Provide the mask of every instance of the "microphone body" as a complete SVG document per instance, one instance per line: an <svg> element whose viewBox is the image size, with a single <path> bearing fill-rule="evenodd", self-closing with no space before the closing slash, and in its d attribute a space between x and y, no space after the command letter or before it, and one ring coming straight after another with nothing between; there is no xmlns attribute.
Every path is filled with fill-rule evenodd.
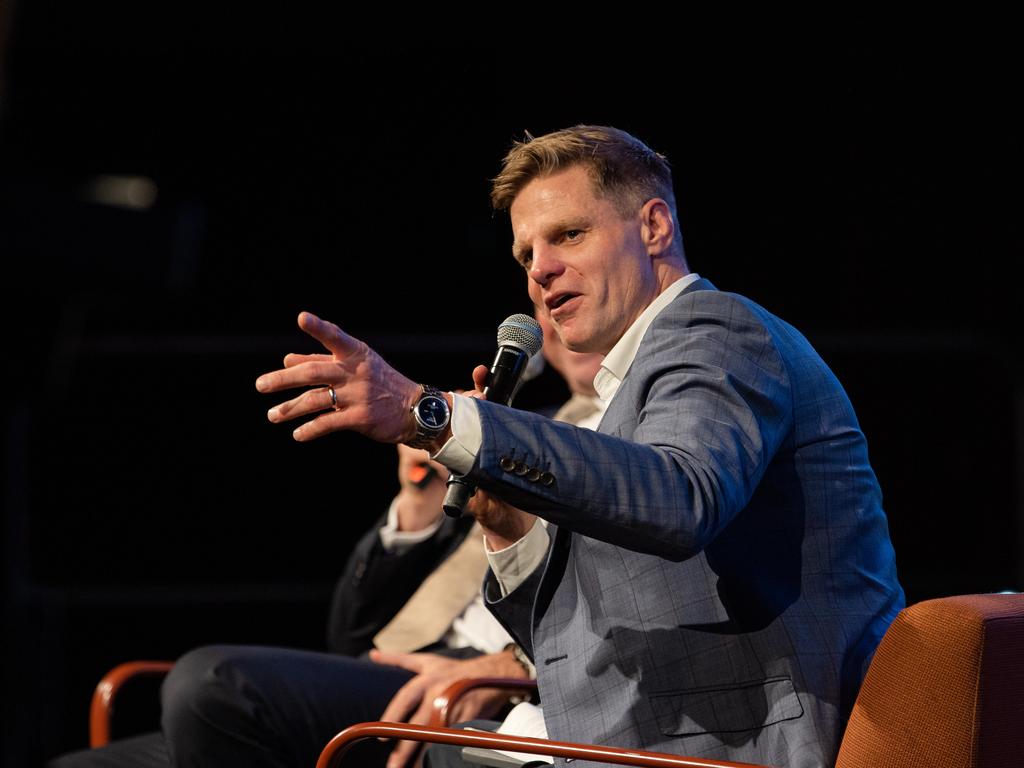
<svg viewBox="0 0 1024 768"><path fill-rule="evenodd" d="M524 380L523 374L527 366L529 355L523 350L514 346L500 346L489 372L487 381L483 393L487 401L507 406L510 405Z"/></svg>
<svg viewBox="0 0 1024 768"><path fill-rule="evenodd" d="M535 366L529 366L530 359L538 353L542 344L543 335L539 325L534 318L522 314L510 316L500 325L498 331L498 349L488 375L483 393L487 401L507 406L511 404L522 383L530 377L526 369L540 370ZM452 474L447 481L448 488L443 504L444 513L452 517L460 517L466 505L476 489L474 485L460 476Z"/></svg>

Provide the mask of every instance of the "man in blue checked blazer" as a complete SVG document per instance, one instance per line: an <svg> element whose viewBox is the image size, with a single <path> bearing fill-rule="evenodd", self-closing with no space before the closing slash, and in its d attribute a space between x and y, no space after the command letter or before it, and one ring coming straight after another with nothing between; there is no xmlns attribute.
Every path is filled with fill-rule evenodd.
<svg viewBox="0 0 1024 768"><path fill-rule="evenodd" d="M612 128L582 125L514 145L491 192L494 207L510 211L515 256L527 273L530 294L570 349L606 354L594 386L609 406L596 433L467 397L444 395L453 417L432 435L408 415L424 393L360 342L309 314L299 324L325 344L333 358L314 370L282 369L259 379L261 392L326 382L340 405L319 387L271 410L272 422L322 412L294 432L301 441L338 429L355 429L379 440L427 443L437 459L455 471L468 474L483 490L471 509L483 526L491 569L483 586L487 604L535 661L546 727L552 738L796 768L833 765L846 718L871 655L889 623L904 604L879 489L853 408L838 381L800 332L751 301L722 291L688 270L677 225L671 175L665 159L628 134ZM487 371L482 366L473 373L479 387Z"/></svg>

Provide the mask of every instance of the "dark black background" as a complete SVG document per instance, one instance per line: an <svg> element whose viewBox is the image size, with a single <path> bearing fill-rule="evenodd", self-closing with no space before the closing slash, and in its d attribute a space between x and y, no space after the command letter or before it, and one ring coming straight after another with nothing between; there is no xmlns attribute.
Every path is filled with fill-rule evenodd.
<svg viewBox="0 0 1024 768"><path fill-rule="evenodd" d="M445 387L466 386L472 365L489 360L498 321L527 307L523 277L508 254L508 220L489 211L487 185L511 139L583 122L613 123L638 135L673 161L684 238L691 266L722 288L748 295L803 329L844 382L859 412L880 479L907 598L1020 588L1023 395L1021 368L1021 161L1018 56L997 34L777 37L718 28L671 38L667 23L609 21L599 35L538 22L506 38L486 28L461 37L389 33L302 16L214 19L209 12L130 15L27 0L8 8L0 132L0 239L5 337L3 389L4 765L27 764L85 742L88 696L104 670L128 658L171 658L202 642L245 642L321 647L328 593L350 547L395 492L393 449L343 434L301 446L263 417L272 399L256 394L252 382L286 352L315 349L293 324L299 309L314 310L368 341L409 376ZM128 210L93 202L87 191L96 175L145 176L159 191L150 210ZM523 392L526 406L560 400L560 385L548 375Z"/></svg>

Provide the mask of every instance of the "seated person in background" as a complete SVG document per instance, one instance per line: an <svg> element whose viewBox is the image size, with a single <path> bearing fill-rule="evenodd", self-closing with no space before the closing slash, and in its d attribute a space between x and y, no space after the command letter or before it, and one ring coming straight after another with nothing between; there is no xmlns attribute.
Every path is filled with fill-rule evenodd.
<svg viewBox="0 0 1024 768"><path fill-rule="evenodd" d="M78 751L51 761L50 768L134 768L178 766L312 766L331 737L353 723L374 720L427 722L434 698L455 680L477 676L530 677L534 672L516 658L511 638L483 605L479 590L487 567L480 531L473 518L450 519L441 512L447 469L429 460L427 452L398 445L400 491L380 521L357 542L334 592L328 624L328 653L258 646L205 646L189 652L178 660L161 688L161 731L115 741L100 749ZM573 396L554 417L599 420L600 404L592 385L602 355L570 353L548 332L544 354L551 366L564 376ZM357 759L360 765L403 766L419 745L409 742L397 744L371 743ZM458 719L495 716L505 701L502 693L478 690L461 699L455 714ZM298 364L308 356L290 355L287 363Z"/></svg>

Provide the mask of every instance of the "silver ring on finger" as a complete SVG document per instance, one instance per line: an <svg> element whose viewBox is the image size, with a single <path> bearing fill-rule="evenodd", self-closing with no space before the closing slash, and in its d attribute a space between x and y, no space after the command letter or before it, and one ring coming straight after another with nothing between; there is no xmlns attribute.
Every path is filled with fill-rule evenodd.
<svg viewBox="0 0 1024 768"><path fill-rule="evenodd" d="M335 391L333 386L327 385L327 391L330 397L331 402L331 406L334 410L338 410L338 403Z"/></svg>

